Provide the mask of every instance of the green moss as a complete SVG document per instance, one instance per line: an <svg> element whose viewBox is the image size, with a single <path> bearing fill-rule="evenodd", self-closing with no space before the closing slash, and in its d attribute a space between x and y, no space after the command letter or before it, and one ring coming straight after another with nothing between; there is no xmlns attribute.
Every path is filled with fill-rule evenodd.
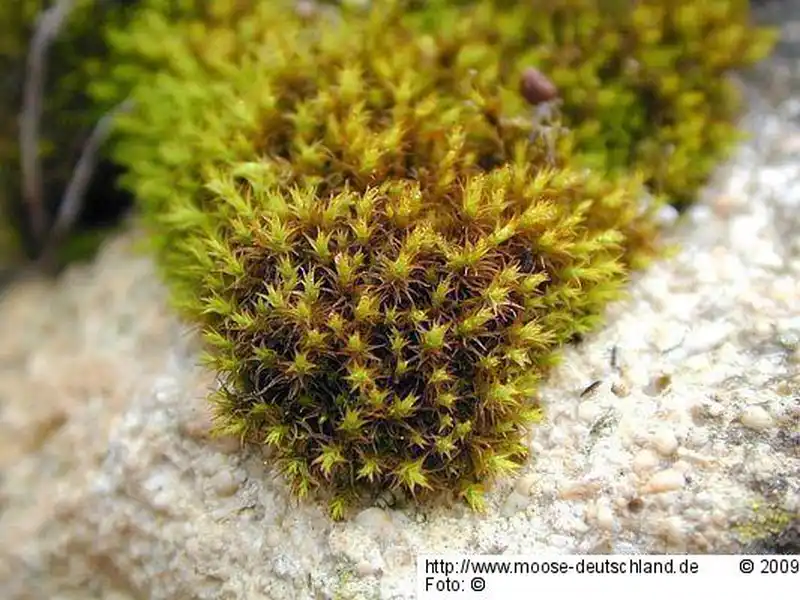
<svg viewBox="0 0 800 600"><path fill-rule="evenodd" d="M755 503L752 508L752 516L747 520L733 526L733 530L741 542L746 543L760 542L779 535L793 523L797 522L800 517L797 513L790 512L780 507L767 503Z"/></svg>
<svg viewBox="0 0 800 600"><path fill-rule="evenodd" d="M739 108L738 90L723 76L732 69L748 66L766 54L776 34L750 25L747 0L712 0L700 3L689 0L646 0L633 3L628 0L553 0L525 3L502 0L435 0L431 2L407 2L403 16L410 28L436 36L442 52L457 51L451 58L466 64L493 56L501 78L517 76L523 66L536 65L553 79L562 91L564 121L573 131L582 162L593 168L621 172L632 170L643 173L651 190L678 205L687 205L713 168L739 137L733 122ZM119 68L103 92L89 99L84 92L90 84L104 79L112 64L106 60L101 31L126 22L128 12L144 5L172 23L190 18L209 24L248 13L256 2L249 0L210 2L206 0L144 0L122 10L117 3L80 0L50 54L41 154L44 161L44 195L49 215L55 214L80 147L94 124L139 72L133 68L125 78ZM35 18L49 4L40 0L3 3L0 12L0 68L4 74L0 111L0 220L4 223L0 254L8 258L20 254L22 245L36 255L21 202L17 126L27 46ZM154 47L137 50L150 68L158 68L157 54L168 45L164 40L153 40Z"/></svg>
<svg viewBox="0 0 800 600"><path fill-rule="evenodd" d="M485 2L459 9L435 5L416 13L406 3L378 2L371 10L300 18L284 2L189 2L167 15L162 1L145 1L131 23L110 33L115 70L92 89L98 101L109 102L132 93L137 110L121 118L114 157L129 170L124 181L135 193L156 254L177 306L202 329L209 347L208 363L221 374L221 390L214 398L218 431L272 447L277 463L299 496L323 490L335 518L360 494L398 487L418 498L450 491L480 509L485 484L511 472L526 460L525 430L542 417L534 396L537 383L557 360L559 346L598 325L606 302L619 297L630 270L644 265L657 250L658 230L653 218L661 200L644 203L643 179L667 191L641 148L656 148L661 162L665 145L683 143L667 116L678 114L651 89L665 62L627 43L638 35L598 17L597 6L551 1L554 12ZM547 70L563 91L563 120L544 126L534 122L518 88L521 70L531 64ZM644 66L615 87L621 67L603 67L588 54L589 30L605 31L600 49L620 58L631 52ZM686 179L667 179L684 192L698 181L699 172L680 171ZM703 140L681 152L713 151ZM566 8L584 10L579 19Z"/></svg>
<svg viewBox="0 0 800 600"><path fill-rule="evenodd" d="M546 73L561 91L565 123L575 131L577 147L590 167L614 171L641 170L653 192L666 195L673 204L684 205L692 201L700 185L741 136L734 124L741 108L739 90L727 76L732 70L746 67L765 57L776 41L778 31L752 25L748 0L549 0L542 2L433 0L413 18L421 29L431 31L453 44L455 61L469 62L479 55L460 49L465 40L490 44L498 66L510 77L529 64Z"/></svg>

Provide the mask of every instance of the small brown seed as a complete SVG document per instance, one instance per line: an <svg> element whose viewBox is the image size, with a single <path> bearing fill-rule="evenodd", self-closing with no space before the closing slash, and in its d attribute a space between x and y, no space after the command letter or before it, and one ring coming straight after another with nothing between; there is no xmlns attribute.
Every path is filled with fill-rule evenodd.
<svg viewBox="0 0 800 600"><path fill-rule="evenodd" d="M558 96L558 90L551 80L545 76L542 72L533 67L528 67L523 71L520 82L520 92L525 99L532 105L536 105L553 100Z"/></svg>
<svg viewBox="0 0 800 600"><path fill-rule="evenodd" d="M633 513L637 513L641 511L644 507L644 501L640 498L632 498L628 503L627 507L629 511Z"/></svg>

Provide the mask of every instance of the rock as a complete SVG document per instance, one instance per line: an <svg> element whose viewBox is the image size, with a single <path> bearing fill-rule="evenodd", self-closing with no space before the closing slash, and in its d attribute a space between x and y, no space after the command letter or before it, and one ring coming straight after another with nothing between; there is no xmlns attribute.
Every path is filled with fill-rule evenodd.
<svg viewBox="0 0 800 600"><path fill-rule="evenodd" d="M685 484L685 476L681 471L674 469L667 469L655 473L649 480L644 489L644 493L659 493L673 491L682 488Z"/></svg>
<svg viewBox="0 0 800 600"><path fill-rule="evenodd" d="M623 381L615 381L611 386L611 390L614 395L621 398L627 397L630 393L630 389L628 385Z"/></svg>
<svg viewBox="0 0 800 600"><path fill-rule="evenodd" d="M370 532L383 539L387 539L394 533L395 527L391 518L385 510L377 507L371 507L362 511L355 516L354 522Z"/></svg>
<svg viewBox="0 0 800 600"><path fill-rule="evenodd" d="M587 499L597 492L601 486L599 482L587 481L567 481L559 488L559 497L564 500L579 499Z"/></svg>
<svg viewBox="0 0 800 600"><path fill-rule="evenodd" d="M657 433L652 436L651 441L656 451L663 456L667 456L671 455L677 451L679 444L674 432L668 428L661 428Z"/></svg>
<svg viewBox="0 0 800 600"><path fill-rule="evenodd" d="M632 465L634 470L637 472L645 472L656 468L660 463L660 458L656 453L649 449L645 449L640 452L634 457Z"/></svg>
<svg viewBox="0 0 800 600"><path fill-rule="evenodd" d="M743 425L748 428L759 431L762 431L771 428L774 420L770 414L760 406L748 406L741 412L740 419Z"/></svg>
<svg viewBox="0 0 800 600"><path fill-rule="evenodd" d="M531 502L530 496L520 494L513 490L507 497L501 508L501 514L506 517L509 517L522 510L530 504Z"/></svg>
<svg viewBox="0 0 800 600"><path fill-rule="evenodd" d="M607 501L603 501L598 504L596 515L596 520L599 527L606 530L612 530L614 527L614 514L610 505Z"/></svg>
<svg viewBox="0 0 800 600"><path fill-rule="evenodd" d="M355 567L355 573L361 577L364 577L381 573L383 568L382 565L382 561L376 561L360 560Z"/></svg>
<svg viewBox="0 0 800 600"><path fill-rule="evenodd" d="M580 403L578 407L578 418L585 423L590 424L595 422L599 418L603 411L602 407L595 401L588 400Z"/></svg>
<svg viewBox="0 0 800 600"><path fill-rule="evenodd" d="M666 519L662 525L661 524L663 534L671 543L678 545L684 545L686 536L685 525L683 520L676 516L674 516Z"/></svg>
<svg viewBox="0 0 800 600"><path fill-rule="evenodd" d="M626 542L617 542L612 548L612 554L629 555L636 555L641 554L640 549L634 545Z"/></svg>
<svg viewBox="0 0 800 600"><path fill-rule="evenodd" d="M520 477L517 481L515 485L515 491L517 494L525 496L530 494L534 487L536 483L536 478L535 474L527 474Z"/></svg>
<svg viewBox="0 0 800 600"><path fill-rule="evenodd" d="M212 489L220 496L225 497L233 495L237 490L239 486L239 482L230 471L224 470L219 472L211 478L209 482Z"/></svg>

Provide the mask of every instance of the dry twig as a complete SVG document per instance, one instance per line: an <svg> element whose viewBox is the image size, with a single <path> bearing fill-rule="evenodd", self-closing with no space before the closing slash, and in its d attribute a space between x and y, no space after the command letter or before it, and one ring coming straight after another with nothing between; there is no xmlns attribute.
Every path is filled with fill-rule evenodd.
<svg viewBox="0 0 800 600"><path fill-rule="evenodd" d="M27 205L33 236L39 242L43 242L46 233L47 221L43 198L41 166L39 154L40 131L42 104L46 75L46 54L53 41L58 35L73 8L74 0L58 0L55 4L42 13L37 22L31 41L27 58L27 73L24 88L23 104L20 119L20 143L22 180L24 200Z"/></svg>
<svg viewBox="0 0 800 600"><path fill-rule="evenodd" d="M58 245L70 231L76 220L83 205L83 201L96 165L100 148L110 135L114 118L121 113L130 109L132 105L132 99L127 99L108 112L100 119L86 142L61 201L56 219L48 237L43 257L44 262L49 261Z"/></svg>

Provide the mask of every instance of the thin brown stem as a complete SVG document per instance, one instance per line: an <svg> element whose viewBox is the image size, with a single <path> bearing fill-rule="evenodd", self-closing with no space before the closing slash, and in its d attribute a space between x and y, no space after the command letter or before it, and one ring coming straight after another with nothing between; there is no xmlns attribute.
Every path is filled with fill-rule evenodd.
<svg viewBox="0 0 800 600"><path fill-rule="evenodd" d="M129 111L133 104L131 99L127 99L106 113L98 122L87 140L62 198L57 216L48 238L42 257L43 262L48 263L58 246L72 228L79 215L83 205L83 201L97 163L100 150L111 133L114 118L123 112Z"/></svg>
<svg viewBox="0 0 800 600"><path fill-rule="evenodd" d="M43 199L41 165L39 152L41 116L46 74L46 57L48 49L61 30L74 5L73 0L58 0L56 4L44 11L37 21L29 48L27 59L27 72L24 87L23 105L20 117L20 142L23 198L27 206L33 237L38 242L43 242L46 233L47 219Z"/></svg>

